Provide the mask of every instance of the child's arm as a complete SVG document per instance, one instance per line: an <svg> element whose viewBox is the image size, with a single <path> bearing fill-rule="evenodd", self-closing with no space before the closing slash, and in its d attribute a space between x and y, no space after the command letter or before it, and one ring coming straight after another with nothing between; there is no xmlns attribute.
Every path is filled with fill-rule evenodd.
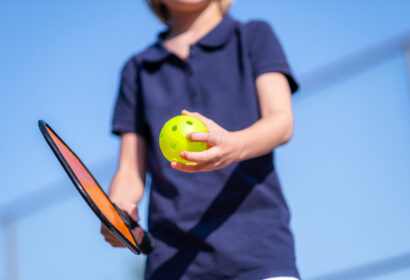
<svg viewBox="0 0 410 280"><path fill-rule="evenodd" d="M121 144L118 168L110 186L109 197L115 203L123 201L127 201L133 203L138 203L143 194L145 182L145 175L146 169L145 162L146 144L144 139L140 136L134 133L125 133L121 135Z"/></svg>
<svg viewBox="0 0 410 280"><path fill-rule="evenodd" d="M288 142L291 138L293 134L293 126L294 122L291 104L291 93L287 79L282 73L267 73L260 76L256 79L256 87L260 105L261 115L261 119L256 122L251 126L243 130L235 132L240 145L239 160L243 160L259 156L270 152L277 147Z"/></svg>
<svg viewBox="0 0 410 280"><path fill-rule="evenodd" d="M142 197L144 189L146 168L145 164L146 150L146 144L144 139L140 136L134 133L125 133L121 135L121 146L119 160L119 165L111 183L109 194L110 199L121 209L129 214L135 221L139 221L137 204ZM108 242L115 247L123 247L125 246L103 226L101 228L101 232L107 242ZM143 232L141 228L136 228L132 231L138 243L142 240Z"/></svg>
<svg viewBox="0 0 410 280"><path fill-rule="evenodd" d="M188 140L207 142L210 147L207 151L201 152L181 152L181 157L187 160L197 162L194 164L183 164L175 162L171 164L172 167L185 172L197 172L210 171L222 168L234 162L244 160L262 155L270 152L276 147L289 141L293 133L293 117L291 105L291 92L286 78L283 74L270 72L260 75L256 80L256 86L262 118L249 127L239 131L231 132L226 130L211 120L198 113L192 113L184 110L182 113L194 116L203 121L210 132L199 132L188 135Z"/></svg>

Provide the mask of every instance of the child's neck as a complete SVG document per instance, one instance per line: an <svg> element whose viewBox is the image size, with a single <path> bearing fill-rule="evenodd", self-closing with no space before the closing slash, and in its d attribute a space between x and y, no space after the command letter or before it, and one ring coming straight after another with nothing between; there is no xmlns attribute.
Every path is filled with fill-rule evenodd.
<svg viewBox="0 0 410 280"><path fill-rule="evenodd" d="M165 43L166 47L171 51L175 53L182 58L186 58L189 51L189 46L195 43L213 29L223 18L223 14L217 1L213 1L203 9L193 12L175 11L171 11L172 25Z"/></svg>
<svg viewBox="0 0 410 280"><path fill-rule="evenodd" d="M223 16L219 5L217 1L212 1L211 3L202 9L195 11L171 11L172 24L169 36L171 37L177 36L184 33L206 33L219 23Z"/></svg>

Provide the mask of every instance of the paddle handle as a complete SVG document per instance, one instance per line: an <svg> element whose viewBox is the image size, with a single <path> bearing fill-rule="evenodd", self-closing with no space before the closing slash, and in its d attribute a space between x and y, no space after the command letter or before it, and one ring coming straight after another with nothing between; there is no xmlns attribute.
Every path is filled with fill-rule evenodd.
<svg viewBox="0 0 410 280"><path fill-rule="evenodd" d="M141 244L138 244L139 248L140 248L142 253L147 255L153 251L156 245L155 240L150 232L146 231L144 231L144 235ZM124 222L130 229L134 229L136 227L140 227L140 226L137 222L132 219L128 213L120 209L113 203L114 206L118 212L120 216Z"/></svg>

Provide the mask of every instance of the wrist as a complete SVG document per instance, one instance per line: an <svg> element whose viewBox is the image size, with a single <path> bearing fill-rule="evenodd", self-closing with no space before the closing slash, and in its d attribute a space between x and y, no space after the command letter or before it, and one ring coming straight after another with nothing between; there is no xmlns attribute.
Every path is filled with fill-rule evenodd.
<svg viewBox="0 0 410 280"><path fill-rule="evenodd" d="M234 147L235 145L235 161L239 162L244 160L247 159L246 138L243 134L243 131L234 131L236 132L232 132Z"/></svg>
<svg viewBox="0 0 410 280"><path fill-rule="evenodd" d="M109 195L110 199L115 203L122 202L138 203L141 199L143 195L144 189L144 184L138 177L128 173L121 173L117 172L114 176L110 186Z"/></svg>

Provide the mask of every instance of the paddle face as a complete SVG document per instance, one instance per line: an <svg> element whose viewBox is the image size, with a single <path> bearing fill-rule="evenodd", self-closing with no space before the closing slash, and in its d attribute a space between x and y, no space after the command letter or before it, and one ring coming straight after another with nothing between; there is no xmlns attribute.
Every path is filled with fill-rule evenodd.
<svg viewBox="0 0 410 280"><path fill-rule="evenodd" d="M133 252L137 254L143 253L148 254L154 249L155 245L153 238L148 232L144 232L144 238L141 244L138 244L131 232L131 229L139 225L131 219L127 214L116 207L110 200L98 184L94 178L82 162L51 128L45 121L39 121L39 126L41 131L47 142L64 168L77 189L97 216L108 229L125 245Z"/></svg>

